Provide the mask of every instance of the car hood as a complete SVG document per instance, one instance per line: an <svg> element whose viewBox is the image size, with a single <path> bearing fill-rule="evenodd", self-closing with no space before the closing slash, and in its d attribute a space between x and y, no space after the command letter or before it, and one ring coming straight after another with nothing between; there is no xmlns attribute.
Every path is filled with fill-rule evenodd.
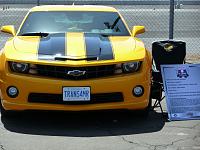
<svg viewBox="0 0 200 150"><path fill-rule="evenodd" d="M99 34L79 33L59 33L55 34L50 34L46 37L32 36L17 36L13 38L13 46L16 52L23 53L23 56L27 55L32 55L34 59L43 60L57 60L64 61L68 60L75 61L79 60L96 61L104 60L113 61L123 61L135 59L140 59L144 58L144 46L142 42L130 36L104 36Z"/></svg>

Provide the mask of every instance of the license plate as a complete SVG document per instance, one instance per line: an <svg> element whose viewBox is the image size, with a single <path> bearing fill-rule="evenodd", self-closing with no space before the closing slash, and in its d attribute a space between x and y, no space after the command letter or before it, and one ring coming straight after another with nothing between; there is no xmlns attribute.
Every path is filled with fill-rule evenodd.
<svg viewBox="0 0 200 150"><path fill-rule="evenodd" d="M90 87L63 87L63 101L90 101Z"/></svg>

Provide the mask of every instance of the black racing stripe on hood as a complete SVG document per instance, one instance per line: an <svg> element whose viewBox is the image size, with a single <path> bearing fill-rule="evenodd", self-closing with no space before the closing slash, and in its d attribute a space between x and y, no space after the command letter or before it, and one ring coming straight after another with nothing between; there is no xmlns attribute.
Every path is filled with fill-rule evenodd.
<svg viewBox="0 0 200 150"><path fill-rule="evenodd" d="M54 55L58 54L62 56L64 56L66 51L65 48L66 47L65 44L66 39L65 41L66 36L65 38L65 33L57 33L55 34L50 34L46 37L43 37L40 39L38 51L38 56L43 55Z"/></svg>
<svg viewBox="0 0 200 150"><path fill-rule="evenodd" d="M85 36L86 54L86 57L98 57L98 60L109 60L114 59L113 51L111 43L108 37L104 36L99 35L101 34L86 33L84 34Z"/></svg>

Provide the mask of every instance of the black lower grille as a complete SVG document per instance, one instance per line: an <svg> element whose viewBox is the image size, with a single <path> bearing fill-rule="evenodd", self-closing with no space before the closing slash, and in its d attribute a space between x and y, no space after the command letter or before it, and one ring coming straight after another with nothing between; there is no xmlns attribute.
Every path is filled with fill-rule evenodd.
<svg viewBox="0 0 200 150"><path fill-rule="evenodd" d="M61 94L57 94L39 93L30 93L28 97L28 102L39 103L57 104L94 104L101 103L116 102L120 102L124 101L123 94L119 92L114 92L116 93L105 93L95 94L91 94L91 100L89 101L84 102L82 101L77 101L69 102L63 101L63 95Z"/></svg>
<svg viewBox="0 0 200 150"><path fill-rule="evenodd" d="M39 65L37 65L36 69L38 73L38 75L42 76L46 76L55 78L59 78L71 80L80 80L93 78L97 78L101 77L110 76L114 74L115 65L109 65L97 66L79 67L73 67L57 66ZM74 76L73 74L69 74L69 72L73 72L74 70ZM77 74L75 73L80 73L81 72L84 74Z"/></svg>

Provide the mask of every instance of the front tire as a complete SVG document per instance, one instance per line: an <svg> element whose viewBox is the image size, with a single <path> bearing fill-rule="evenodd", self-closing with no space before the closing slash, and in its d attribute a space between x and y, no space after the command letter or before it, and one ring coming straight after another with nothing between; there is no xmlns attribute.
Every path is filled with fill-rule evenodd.
<svg viewBox="0 0 200 150"><path fill-rule="evenodd" d="M2 105L1 98L0 101L0 112L2 117L11 117L15 115L16 113L13 111L9 110L5 110Z"/></svg>
<svg viewBox="0 0 200 150"><path fill-rule="evenodd" d="M139 111L139 116L145 118L147 118L149 115L150 109L151 111L152 104L152 100L150 97L148 105L144 110Z"/></svg>
<svg viewBox="0 0 200 150"><path fill-rule="evenodd" d="M149 114L150 110L151 111L152 104L152 100L150 97L148 105L145 109L141 110L129 110L130 114L140 118L146 118L144 119L148 118Z"/></svg>

